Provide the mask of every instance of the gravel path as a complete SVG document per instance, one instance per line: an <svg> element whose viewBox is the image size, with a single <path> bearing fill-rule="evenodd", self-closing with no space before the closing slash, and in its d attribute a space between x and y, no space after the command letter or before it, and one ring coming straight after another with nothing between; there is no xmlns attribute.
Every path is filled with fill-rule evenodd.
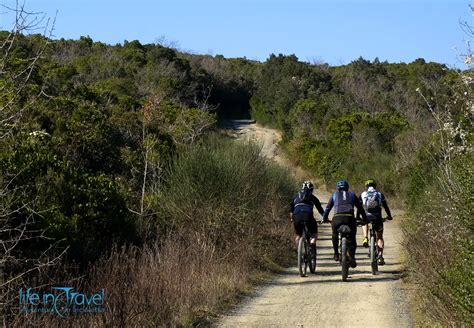
<svg viewBox="0 0 474 328"><path fill-rule="evenodd" d="M412 327L413 323L410 318L401 286L400 276L403 265L401 261L401 242L402 236L399 222L404 213L395 211L395 219L385 224L385 231L384 235L386 243L385 253L386 265L379 267L380 272L376 275L372 275L366 248L359 245L356 258L358 265L356 269L350 269L348 282L342 282L340 265L332 259L331 229L329 223L319 226L317 249L318 254L316 274L311 274L307 277L300 277L296 266L277 276L270 282L258 289L255 295L244 301L242 305L231 313L223 317L217 326L224 327ZM285 165L285 160L279 156L277 144L281 137L278 132L252 124L237 124L234 128L238 139L249 139L261 142L263 155ZM327 201L328 193L317 194L322 201ZM359 227L357 241L361 245L362 231Z"/></svg>

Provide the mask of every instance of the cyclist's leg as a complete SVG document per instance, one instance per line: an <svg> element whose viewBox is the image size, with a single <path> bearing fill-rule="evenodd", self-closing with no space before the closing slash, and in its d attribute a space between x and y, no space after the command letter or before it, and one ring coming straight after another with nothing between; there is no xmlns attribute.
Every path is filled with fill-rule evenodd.
<svg viewBox="0 0 474 328"><path fill-rule="evenodd" d="M339 258L338 246L339 242L338 230L337 232L337 230L341 223L341 219L340 217L334 216L332 220L332 225L331 223L332 229L332 241L334 253L334 258L337 262Z"/></svg>
<svg viewBox="0 0 474 328"><path fill-rule="evenodd" d="M366 248L368 245L368 224L364 224L366 225L362 225L362 229L364 238L363 240L363 244Z"/></svg>
<svg viewBox="0 0 474 328"><path fill-rule="evenodd" d="M379 231L376 231L377 241L378 250L380 255L384 254L383 253L384 247L383 230Z"/></svg>
<svg viewBox="0 0 474 328"><path fill-rule="evenodd" d="M316 220L315 221L314 217L311 217L307 222L307 226L309 231L311 235L311 239L310 242L311 244L315 244L316 243L317 235L317 230L318 228Z"/></svg>
<svg viewBox="0 0 474 328"><path fill-rule="evenodd" d="M298 247L298 243L300 238L302 235L304 228L304 222L303 218L299 215L295 215L294 214L293 219L295 234L295 239L296 247Z"/></svg>
<svg viewBox="0 0 474 328"><path fill-rule="evenodd" d="M374 228L376 232L377 243L378 255L378 264L380 265L384 265L385 261L383 257L384 242L383 235L383 222L381 216L380 218L374 226Z"/></svg>
<svg viewBox="0 0 474 328"><path fill-rule="evenodd" d="M381 255L382 255L384 247L383 230L384 230L382 218L379 218L374 225L374 228L376 232L377 244L380 256Z"/></svg>
<svg viewBox="0 0 474 328"><path fill-rule="evenodd" d="M347 223L349 226L351 230L350 239L350 247L349 251L352 257L355 259L356 250L357 246L356 238L357 230L357 225L355 219L356 218L352 218L348 217L348 221Z"/></svg>

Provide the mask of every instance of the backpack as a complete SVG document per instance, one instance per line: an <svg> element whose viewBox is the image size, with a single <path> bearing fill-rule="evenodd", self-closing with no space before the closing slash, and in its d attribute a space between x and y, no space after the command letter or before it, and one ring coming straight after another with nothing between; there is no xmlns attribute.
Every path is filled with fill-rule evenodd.
<svg viewBox="0 0 474 328"><path fill-rule="evenodd" d="M299 192L298 191L298 195L294 200L295 208L295 212L293 213L300 213L304 212L311 213L313 212L313 205L310 200L312 193L310 190L303 190Z"/></svg>
<svg viewBox="0 0 474 328"><path fill-rule="evenodd" d="M312 192L308 189L303 190L298 193L298 199L297 203L302 203L310 201L310 197L312 194Z"/></svg>
<svg viewBox="0 0 474 328"><path fill-rule="evenodd" d="M381 205L381 196L379 192L378 192L374 189L367 191L364 200L364 206L366 210L376 209L380 207Z"/></svg>

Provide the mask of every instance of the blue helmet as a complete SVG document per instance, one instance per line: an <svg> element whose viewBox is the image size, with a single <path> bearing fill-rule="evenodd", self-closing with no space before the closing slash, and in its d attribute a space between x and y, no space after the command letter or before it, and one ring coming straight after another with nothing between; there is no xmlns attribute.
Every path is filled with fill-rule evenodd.
<svg viewBox="0 0 474 328"><path fill-rule="evenodd" d="M348 191L349 187L349 183L345 180L341 180L336 183L336 188L339 190L343 190Z"/></svg>

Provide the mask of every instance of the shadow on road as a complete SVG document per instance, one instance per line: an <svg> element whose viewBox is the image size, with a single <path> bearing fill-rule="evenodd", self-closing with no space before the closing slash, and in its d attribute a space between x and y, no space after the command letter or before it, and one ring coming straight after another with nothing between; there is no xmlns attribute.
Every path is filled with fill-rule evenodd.
<svg viewBox="0 0 474 328"><path fill-rule="evenodd" d="M304 284L305 285L332 284L340 284L341 280L337 279L329 280L314 280L310 278L314 277L327 276L332 276L341 275L341 271L328 271L324 272L321 272L314 275L309 275L306 277L301 277L301 280L295 281L275 281L271 283L271 285L288 286ZM371 274L367 271L363 271L361 272L355 272L354 274L350 274L348 278L348 283L361 283L374 282L372 283L400 280L400 275L396 274L389 276L384 275L366 276L357 276L363 274Z"/></svg>

